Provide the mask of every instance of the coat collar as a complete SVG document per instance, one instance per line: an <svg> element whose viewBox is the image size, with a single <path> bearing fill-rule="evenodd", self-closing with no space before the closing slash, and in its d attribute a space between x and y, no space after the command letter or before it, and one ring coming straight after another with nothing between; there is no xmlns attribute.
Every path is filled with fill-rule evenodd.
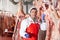
<svg viewBox="0 0 60 40"><path fill-rule="evenodd" d="M33 20L31 17L28 17L28 21L33 22L31 23L36 23L38 22L36 18L35 21L35 22Z"/></svg>
<svg viewBox="0 0 60 40"><path fill-rule="evenodd" d="M27 19L32 22L34 22L32 18L30 17Z"/></svg>

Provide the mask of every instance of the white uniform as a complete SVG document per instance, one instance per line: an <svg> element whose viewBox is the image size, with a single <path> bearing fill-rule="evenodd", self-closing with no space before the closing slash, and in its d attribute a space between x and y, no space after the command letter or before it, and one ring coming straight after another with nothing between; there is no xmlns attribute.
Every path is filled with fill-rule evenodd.
<svg viewBox="0 0 60 40"><path fill-rule="evenodd" d="M28 33L25 32L27 27L29 27L30 24L35 22L31 19L31 17L28 18L23 20L21 23L20 35L21 37L26 38L24 35Z"/></svg>

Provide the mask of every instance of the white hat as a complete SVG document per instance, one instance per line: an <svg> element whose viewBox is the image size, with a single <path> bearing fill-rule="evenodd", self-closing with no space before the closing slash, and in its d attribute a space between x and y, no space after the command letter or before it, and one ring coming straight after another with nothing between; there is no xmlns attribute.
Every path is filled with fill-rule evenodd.
<svg viewBox="0 0 60 40"><path fill-rule="evenodd" d="M28 13L30 14L30 12L32 8L36 8L37 7L33 6L29 9Z"/></svg>

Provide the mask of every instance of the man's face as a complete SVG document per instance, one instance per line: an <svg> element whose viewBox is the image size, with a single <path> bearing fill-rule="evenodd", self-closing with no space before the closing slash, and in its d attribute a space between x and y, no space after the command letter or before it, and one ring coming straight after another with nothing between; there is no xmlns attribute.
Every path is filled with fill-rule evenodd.
<svg viewBox="0 0 60 40"><path fill-rule="evenodd" d="M33 9L31 11L31 17L34 18L35 18L37 14L37 10Z"/></svg>

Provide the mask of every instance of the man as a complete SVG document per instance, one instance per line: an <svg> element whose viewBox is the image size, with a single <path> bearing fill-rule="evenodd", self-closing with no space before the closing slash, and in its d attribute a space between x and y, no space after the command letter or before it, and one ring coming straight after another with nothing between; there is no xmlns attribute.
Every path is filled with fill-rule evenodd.
<svg viewBox="0 0 60 40"><path fill-rule="evenodd" d="M40 12L38 14L40 13L40 16L38 16L39 18L40 24L40 28L41 30L39 32L39 40L45 40L46 35L47 25L45 18L46 14L44 12L43 6L42 6L39 8Z"/></svg>
<svg viewBox="0 0 60 40"><path fill-rule="evenodd" d="M37 13L37 9L36 8L32 8L30 11L30 17L27 18L22 21L21 24L20 35L22 38L22 40L38 40L38 36L39 26L40 26L37 21L36 18Z"/></svg>
<svg viewBox="0 0 60 40"><path fill-rule="evenodd" d="M41 35L40 33L41 37L41 40L45 40L46 35L47 25L45 17L46 15L44 12L43 5L40 9L41 15L41 27L40 25L41 29Z"/></svg>

